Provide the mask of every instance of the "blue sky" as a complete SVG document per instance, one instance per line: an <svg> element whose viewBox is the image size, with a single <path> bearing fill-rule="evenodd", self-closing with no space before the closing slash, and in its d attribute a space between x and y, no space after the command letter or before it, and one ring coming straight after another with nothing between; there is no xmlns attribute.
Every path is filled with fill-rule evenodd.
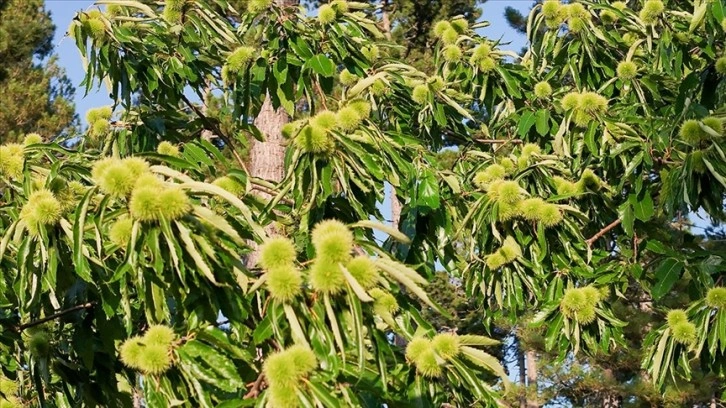
<svg viewBox="0 0 726 408"><path fill-rule="evenodd" d="M82 0L46 0L46 7L50 11L56 27L56 32L54 43L60 64L66 69L68 77L78 89L76 96L76 109L85 126L85 113L88 109L102 105L111 104L105 89L95 90L89 95L84 95L84 91L79 86L84 77L84 71L81 60L73 39L65 37L65 33L76 12L93 6L94 1ZM525 38L512 30L507 24L503 16L505 7L509 5L519 9L526 13L532 4L531 0L512 1L490 0L483 4L483 19L489 21L492 25L482 30L483 34L493 39L503 38L503 42L512 42L508 45L503 45L504 48L518 52L525 44Z"/></svg>
<svg viewBox="0 0 726 408"><path fill-rule="evenodd" d="M78 0L46 0L46 8L51 12L51 16L56 27L56 31L54 41L55 51L59 58L60 65L65 68L67 74L76 88L76 109L85 127L85 112L90 108L111 103L105 90L96 90L93 94L86 96L80 86L85 74L79 52L76 47L74 39L65 37L66 31L76 13L93 5L94 1Z"/></svg>

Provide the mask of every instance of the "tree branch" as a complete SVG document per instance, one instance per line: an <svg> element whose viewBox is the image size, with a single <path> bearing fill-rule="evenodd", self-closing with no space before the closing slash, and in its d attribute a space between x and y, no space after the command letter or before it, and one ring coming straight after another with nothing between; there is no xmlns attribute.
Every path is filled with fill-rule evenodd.
<svg viewBox="0 0 726 408"><path fill-rule="evenodd" d="M255 188L270 195L274 198L277 194L277 190L276 192L273 188L268 187L267 185L261 184L255 181L254 179L250 178L250 182L256 186ZM295 203L294 202L284 197L280 199L280 203L281 202L288 205L292 205ZM271 200L266 201L269 203Z"/></svg>
<svg viewBox="0 0 726 408"><path fill-rule="evenodd" d="M47 322L64 316L71 313L81 310L88 309L96 305L95 301L83 304L72 307L58 312L43 318L20 325L15 328L16 331L20 332L24 330Z"/></svg>
<svg viewBox="0 0 726 408"><path fill-rule="evenodd" d="M245 394L243 398L245 399L252 398L256 398L259 394L261 392L262 384L263 386L264 375L261 371L254 383L251 384L251 388L249 392Z"/></svg>
<svg viewBox="0 0 726 408"><path fill-rule="evenodd" d="M590 238L585 241L587 243L588 247L591 247L595 241L596 241L610 231L622 223L621 219L617 219L602 229L597 233Z"/></svg>
<svg viewBox="0 0 726 408"><path fill-rule="evenodd" d="M325 99L325 95L320 85L319 81L315 80L314 82L314 86L315 90L319 97L324 110L328 110L328 108Z"/></svg>
<svg viewBox="0 0 726 408"><path fill-rule="evenodd" d="M226 136L216 124L212 121L195 105L184 95L182 93L181 98L185 103L188 106L194 111L211 130L225 142L225 144L229 146L232 153L239 165L243 168L245 167L244 162L234 148L234 146L230 139Z"/></svg>

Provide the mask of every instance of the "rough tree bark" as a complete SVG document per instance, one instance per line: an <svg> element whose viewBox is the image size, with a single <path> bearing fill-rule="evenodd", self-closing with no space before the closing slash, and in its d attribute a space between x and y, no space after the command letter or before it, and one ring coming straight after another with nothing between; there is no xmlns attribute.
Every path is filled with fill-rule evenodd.
<svg viewBox="0 0 726 408"><path fill-rule="evenodd" d="M391 225L398 230L400 223L402 204L397 197L395 187L391 186L390 196L391 214ZM389 42L392 38L391 28L391 22L389 12L389 6L390 8L389 0L383 0L380 2L381 14L381 27L384 35Z"/></svg>
<svg viewBox="0 0 726 408"><path fill-rule="evenodd" d="M253 123L265 136L264 143L253 139L249 152L248 172L250 176L276 183L281 181L284 175L285 140L281 133L282 127L289 121L289 117L282 107L274 109L269 96L267 96L258 115ZM258 245L251 241L253 251L248 255L246 263L249 268L255 267L259 258ZM265 198L271 198L268 192L253 189L253 193ZM268 226L265 231L270 235L275 232Z"/></svg>
<svg viewBox="0 0 726 408"><path fill-rule="evenodd" d="M616 393L611 390L607 390L603 393L602 404L602 408L616 408L620 406L620 398ZM606 367L603 371L604 376L609 383L613 383L614 375L612 369ZM607 240L605 244L607 250L609 251L613 250L614 244L614 240L610 239L611 235L609 235Z"/></svg>
<svg viewBox="0 0 726 408"><path fill-rule="evenodd" d="M652 303L652 299L651 295L647 292L643 291L640 301L639 305L639 309L644 313L650 314L653 310ZM650 381L650 374L645 370L641 370L640 373L641 379L645 382ZM642 332L645 335L651 331L653 325L651 321L643 327ZM634 239L637 241L637 235Z"/></svg>
<svg viewBox="0 0 726 408"><path fill-rule="evenodd" d="M252 140L249 151L248 172L250 176L276 183L282 180L284 173L285 140L281 132L282 127L289 122L289 117L282 107L275 109L268 94L265 99L260 111L254 121L254 125L265 135L265 142ZM249 268L255 267L259 256L258 246L252 241L251 246L253 250L247 258L246 263ZM298 0L274 0L278 6L293 6L298 4ZM269 193L253 189L253 193L266 198L270 197ZM268 227L267 234L273 233L272 229Z"/></svg>
<svg viewBox="0 0 726 408"><path fill-rule="evenodd" d="M381 22L382 30L387 40L392 40L391 29L391 22L389 14L389 0L381 0Z"/></svg>
<svg viewBox="0 0 726 408"><path fill-rule="evenodd" d="M284 160L285 148L284 144L285 140L281 133L282 127L289 121L289 117L283 108L274 109L269 96L266 98L260 111L253 124L265 135L265 141L252 140L249 152L249 164L248 171L251 176L273 182L277 182L281 181L284 175ZM262 192L256 192L259 194L267 194Z"/></svg>
<svg viewBox="0 0 726 408"><path fill-rule="evenodd" d="M521 342L518 342L516 351L517 355L517 362L519 370L519 382L521 387L519 399L519 408L527 408L527 401L526 376L527 374L526 369L525 358L525 354L521 346Z"/></svg>
<svg viewBox="0 0 726 408"><path fill-rule="evenodd" d="M605 392L602 401L602 408L616 408L620 406L620 400L619 395L609 390ZM612 370L608 368L604 370L604 375L607 380L609 384L614 377Z"/></svg>
<svg viewBox="0 0 726 408"><path fill-rule="evenodd" d="M537 384L538 380L537 357L536 352L532 350L528 350L525 352L526 358L527 390L527 408L539 408L538 397L538 393Z"/></svg>
<svg viewBox="0 0 726 408"><path fill-rule="evenodd" d="M618 397L612 394L607 394L603 399L603 408L616 408L620 406L620 402Z"/></svg>
<svg viewBox="0 0 726 408"><path fill-rule="evenodd" d="M134 389L133 396L133 408L142 408L143 404L143 398L140 390Z"/></svg>
<svg viewBox="0 0 726 408"><path fill-rule="evenodd" d="M399 229L402 206L401 202L397 198L395 187L391 186L390 198L391 202L391 221L392 225L395 229Z"/></svg>
<svg viewBox="0 0 726 408"><path fill-rule="evenodd" d="M204 95L203 103L202 108L203 115L207 115L212 94L211 83L209 80L205 80ZM215 137L214 133L208 129L204 129L201 133L201 137L205 140L210 141ZM234 148L231 145L230 148Z"/></svg>

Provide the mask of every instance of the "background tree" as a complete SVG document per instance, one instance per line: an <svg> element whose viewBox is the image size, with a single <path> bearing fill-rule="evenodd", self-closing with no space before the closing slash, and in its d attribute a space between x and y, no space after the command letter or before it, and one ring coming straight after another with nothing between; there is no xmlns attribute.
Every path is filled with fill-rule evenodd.
<svg viewBox="0 0 726 408"><path fill-rule="evenodd" d="M522 14L519 10L509 6L505 8L504 17L510 26L512 28L518 32L522 34L527 34L527 16ZM533 7L538 4L542 4L542 0L538 0L532 3Z"/></svg>
<svg viewBox="0 0 726 408"><path fill-rule="evenodd" d="M62 134L71 132L75 124L75 113L72 101L74 90L68 79L52 57L52 40L55 29L48 14L44 9L43 0L9 0L0 3L0 107L0 135L3 135L3 141L14 141L20 139L27 133L39 133L47 140Z"/></svg>
<svg viewBox="0 0 726 408"><path fill-rule="evenodd" d="M468 0L440 1L436 0L396 0L382 5L382 10L389 10L392 30L392 39L402 47L394 52L394 58L403 59L424 72L428 73L432 72L431 60L433 56L432 51L435 40L432 34L435 23L442 20L448 21L457 16L462 16L468 23L473 24L481 17L481 9L478 7L486 1Z"/></svg>

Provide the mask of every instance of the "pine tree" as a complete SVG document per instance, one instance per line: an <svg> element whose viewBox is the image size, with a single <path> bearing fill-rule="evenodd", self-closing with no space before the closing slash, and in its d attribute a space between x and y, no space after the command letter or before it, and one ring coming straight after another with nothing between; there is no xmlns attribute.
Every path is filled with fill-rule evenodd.
<svg viewBox="0 0 726 408"><path fill-rule="evenodd" d="M75 123L75 110L72 100L74 93L72 85L52 55L52 40L55 28L42 0L10 0L0 2L0 107L0 135L3 135L3 142L17 140L27 133L38 133L46 140L71 131Z"/></svg>
<svg viewBox="0 0 726 408"><path fill-rule="evenodd" d="M518 32L522 34L526 34L527 30L527 16L522 14L520 11L513 7L507 6L505 9L504 16L509 25ZM538 0L533 2L533 6L542 1Z"/></svg>
<svg viewBox="0 0 726 408"><path fill-rule="evenodd" d="M391 17L393 29L392 34L393 40L403 46L400 56L414 66L425 72L431 72L431 53L433 46L432 30L437 22L443 20L449 20L454 17L461 16L470 24L478 20L481 15L481 9L477 6L485 2L474 0L453 0L449 1L431 0L391 0L389 8L392 12Z"/></svg>

